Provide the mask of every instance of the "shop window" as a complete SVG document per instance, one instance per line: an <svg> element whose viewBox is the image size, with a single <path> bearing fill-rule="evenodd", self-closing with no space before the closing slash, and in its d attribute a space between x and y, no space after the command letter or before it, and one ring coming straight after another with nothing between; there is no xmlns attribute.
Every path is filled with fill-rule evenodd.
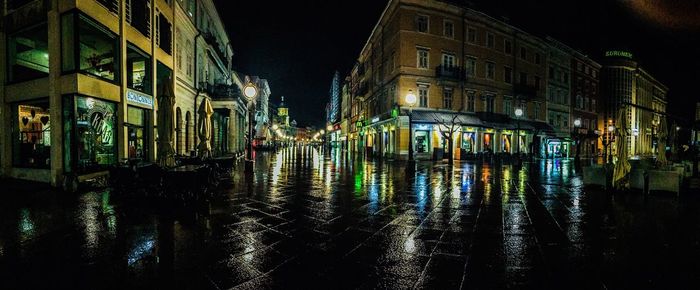
<svg viewBox="0 0 700 290"><path fill-rule="evenodd" d="M151 60L147 54L130 44L127 47L127 69L126 73L127 81L127 85L129 88L143 92L150 95L152 90L151 79L152 77Z"/></svg>
<svg viewBox="0 0 700 290"><path fill-rule="evenodd" d="M133 159L139 159L144 160L148 158L148 147L149 141L148 130L146 129L148 122L148 115L146 110L139 108L129 106L127 109L127 120L126 125L128 140L127 139L128 153L128 158Z"/></svg>
<svg viewBox="0 0 700 290"><path fill-rule="evenodd" d="M49 103L48 99L40 101L16 103L12 106L13 134L12 138L13 142L12 150L13 160L13 165L17 167L50 169L51 125Z"/></svg>
<svg viewBox="0 0 700 290"><path fill-rule="evenodd" d="M502 152L511 153L511 136L509 135L502 135L502 149L501 147Z"/></svg>
<svg viewBox="0 0 700 290"><path fill-rule="evenodd" d="M76 96L66 96L64 100L64 148L72 148L65 151L64 161L67 165L64 169L68 172L76 171L80 173L99 171L117 163L117 136L116 127L117 123L116 112L116 104L90 97Z"/></svg>
<svg viewBox="0 0 700 290"><path fill-rule="evenodd" d="M474 133L472 132L464 132L462 136L462 144L461 148L465 150L468 153L473 153L474 151L474 146L475 140Z"/></svg>
<svg viewBox="0 0 700 290"><path fill-rule="evenodd" d="M416 153L427 153L428 151L429 135L430 131L415 131L415 135L414 139L415 139L414 145L415 143L415 148L414 148Z"/></svg>
<svg viewBox="0 0 700 290"><path fill-rule="evenodd" d="M118 60L118 39L116 35L94 21L81 14L76 17L75 14L65 14L62 20L62 52L63 60L62 67L64 72L72 72L77 70L81 72L114 82L118 81L118 73L119 69Z"/></svg>
<svg viewBox="0 0 700 290"><path fill-rule="evenodd" d="M18 82L40 78L48 76L49 70L48 35L47 24L43 23L8 35L7 39L8 75L7 80L10 82Z"/></svg>
<svg viewBox="0 0 700 290"><path fill-rule="evenodd" d="M172 70L169 68L164 64L159 61L158 63L157 61L156 72L156 95L160 95L166 82L171 81L172 75Z"/></svg>

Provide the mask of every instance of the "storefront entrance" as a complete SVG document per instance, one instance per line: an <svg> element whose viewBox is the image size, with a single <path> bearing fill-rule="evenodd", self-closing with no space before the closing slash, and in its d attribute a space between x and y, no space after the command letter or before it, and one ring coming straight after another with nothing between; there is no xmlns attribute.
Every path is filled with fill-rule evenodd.
<svg viewBox="0 0 700 290"><path fill-rule="evenodd" d="M568 143L557 140L550 140L547 144L547 149L546 153L547 158L568 158L569 156L569 149L570 147Z"/></svg>
<svg viewBox="0 0 700 290"><path fill-rule="evenodd" d="M473 132L466 132L462 134L462 142L461 147L465 152L466 153L474 153L475 135Z"/></svg>
<svg viewBox="0 0 700 290"><path fill-rule="evenodd" d="M502 152L507 153L512 153L511 149L512 149L511 139L511 135L507 135L505 133L502 137L501 148Z"/></svg>
<svg viewBox="0 0 700 290"><path fill-rule="evenodd" d="M482 147L484 152L494 153L493 152L493 134L491 133L485 133L483 136L483 142Z"/></svg>
<svg viewBox="0 0 700 290"><path fill-rule="evenodd" d="M428 153L429 147L429 137L430 131L420 131L416 130L414 134L415 135L414 140L414 149L415 153Z"/></svg>
<svg viewBox="0 0 700 290"><path fill-rule="evenodd" d="M127 107L127 120L126 124L128 137L127 143L128 151L128 158L133 159L148 160L148 144L150 144L150 134L148 134L147 126L149 118L149 115L145 109L129 106Z"/></svg>

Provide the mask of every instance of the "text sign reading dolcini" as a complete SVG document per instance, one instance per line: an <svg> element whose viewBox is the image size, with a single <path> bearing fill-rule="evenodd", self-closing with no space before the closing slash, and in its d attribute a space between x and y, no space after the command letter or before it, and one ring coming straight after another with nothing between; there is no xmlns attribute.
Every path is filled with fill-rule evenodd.
<svg viewBox="0 0 700 290"><path fill-rule="evenodd" d="M616 51L607 51L605 54L606 57L622 57L631 59L633 58L633 54L629 52L625 51L620 51L614 50Z"/></svg>
<svg viewBox="0 0 700 290"><path fill-rule="evenodd" d="M132 90L127 90L126 94L126 98L128 103L149 109L153 109L153 101L152 97Z"/></svg>

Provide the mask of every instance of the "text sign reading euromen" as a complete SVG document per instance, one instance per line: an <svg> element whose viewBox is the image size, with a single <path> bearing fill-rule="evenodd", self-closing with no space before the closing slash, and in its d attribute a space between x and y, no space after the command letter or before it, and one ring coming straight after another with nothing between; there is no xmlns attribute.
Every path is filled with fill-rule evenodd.
<svg viewBox="0 0 700 290"><path fill-rule="evenodd" d="M631 59L633 58L633 54L629 52L625 51L620 51L614 50L616 51L607 51L605 54L606 57L622 57Z"/></svg>
<svg viewBox="0 0 700 290"><path fill-rule="evenodd" d="M153 109L153 101L152 97L139 92L133 90L127 89L126 95L127 103L135 105L141 107L149 109Z"/></svg>

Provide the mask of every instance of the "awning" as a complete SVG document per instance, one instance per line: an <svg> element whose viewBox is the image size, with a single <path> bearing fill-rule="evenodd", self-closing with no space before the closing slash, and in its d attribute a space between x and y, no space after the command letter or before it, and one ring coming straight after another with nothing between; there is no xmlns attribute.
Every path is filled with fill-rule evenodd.
<svg viewBox="0 0 700 290"><path fill-rule="evenodd" d="M456 123L463 126L472 126L483 127L482 121L475 115L467 113L446 112L432 111L420 111L414 110L412 114L412 122L417 123L440 124L440 123L447 124L452 124L453 120Z"/></svg>

